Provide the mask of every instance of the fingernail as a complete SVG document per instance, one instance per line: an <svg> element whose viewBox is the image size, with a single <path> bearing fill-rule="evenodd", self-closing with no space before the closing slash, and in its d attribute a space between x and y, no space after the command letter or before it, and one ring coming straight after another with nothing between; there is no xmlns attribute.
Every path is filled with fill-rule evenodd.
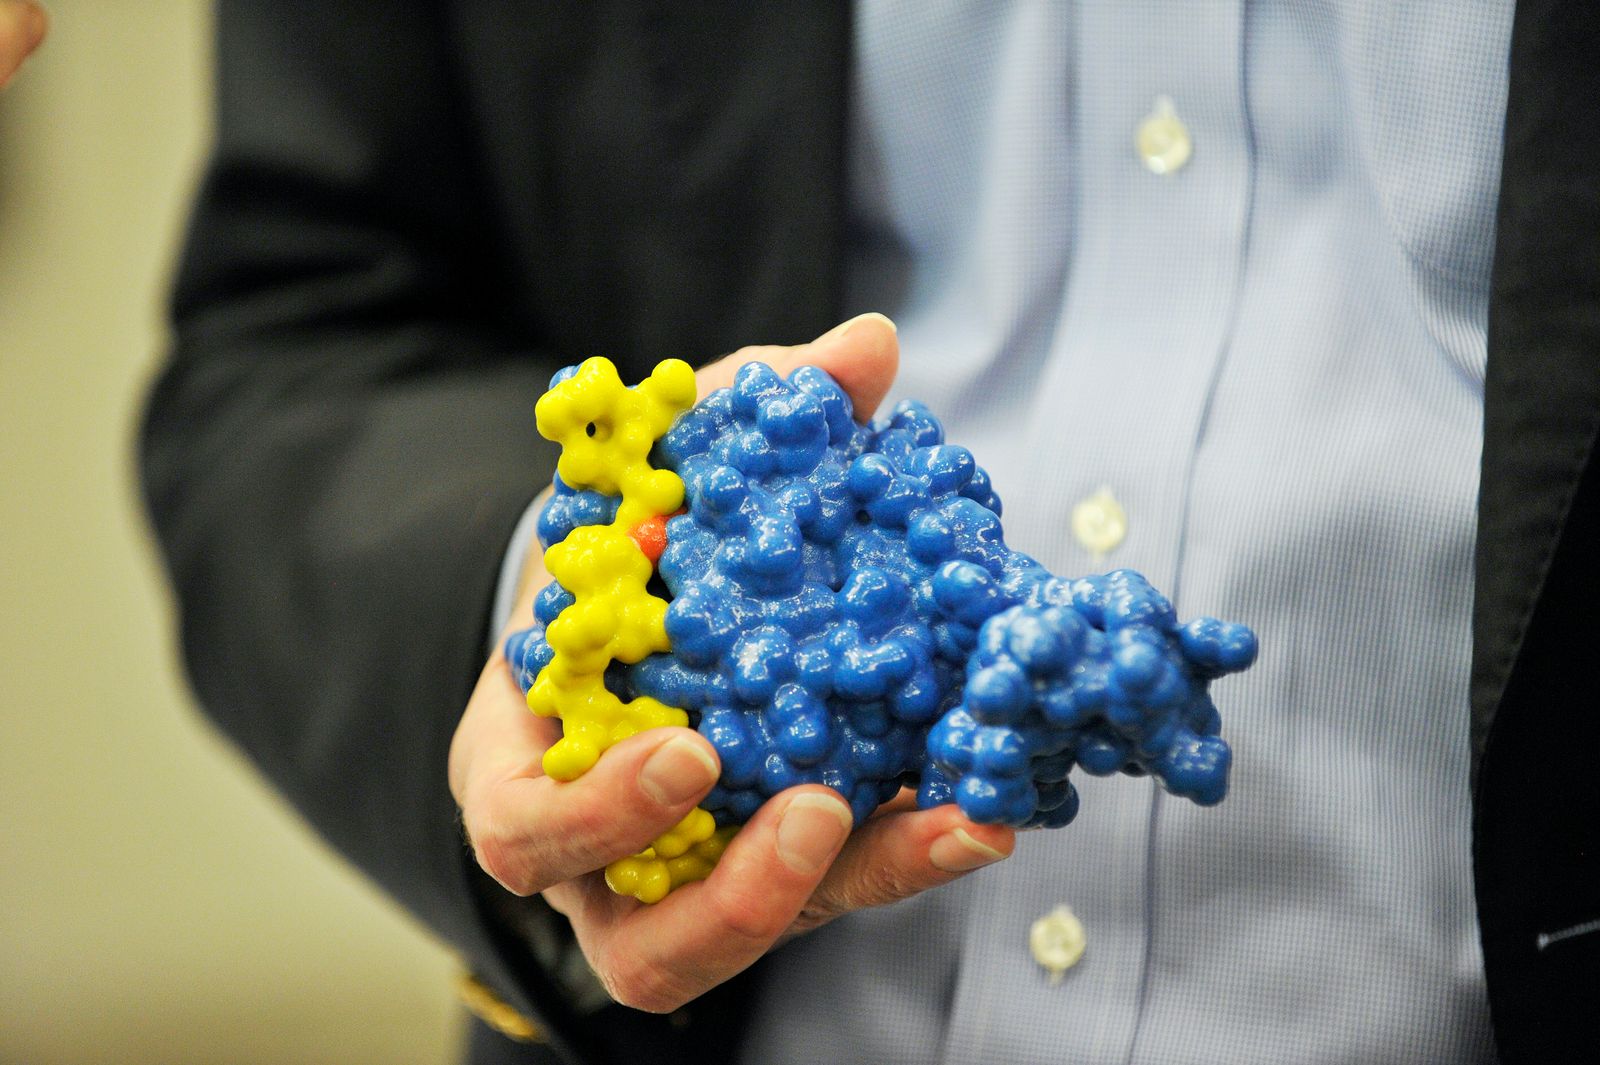
<svg viewBox="0 0 1600 1065"><path fill-rule="evenodd" d="M964 828L956 828L935 840L930 849L929 856L930 863L940 870L953 873L966 872L988 865L1003 859L1006 855L974 838Z"/></svg>
<svg viewBox="0 0 1600 1065"><path fill-rule="evenodd" d="M781 860L795 872L806 875L814 874L829 860L853 827L853 816L848 806L837 797L816 793L805 793L795 797L781 815L777 831L776 850Z"/></svg>
<svg viewBox="0 0 1600 1065"><path fill-rule="evenodd" d="M812 343L824 343L842 338L856 325L867 320L874 320L883 323L893 332L897 332L897 327L894 322L882 313L873 311L865 313L854 317L836 326L818 338Z"/></svg>
<svg viewBox="0 0 1600 1065"><path fill-rule="evenodd" d="M662 806L676 806L696 796L715 782L718 772L717 764L702 747L686 737L680 736L668 741L649 757L641 768L638 779L641 788Z"/></svg>

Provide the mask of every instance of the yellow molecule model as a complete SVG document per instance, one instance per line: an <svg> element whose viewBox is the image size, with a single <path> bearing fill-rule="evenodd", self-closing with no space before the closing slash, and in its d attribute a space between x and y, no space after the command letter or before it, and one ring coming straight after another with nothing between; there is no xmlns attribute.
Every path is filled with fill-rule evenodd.
<svg viewBox="0 0 1600 1065"><path fill-rule="evenodd" d="M617 894L628 895L648 904L657 902L682 885L708 877L739 826L716 828L711 813L698 808L681 824L639 855L618 860L607 867L605 875L608 886ZM697 831L709 826L709 835L691 844L680 830L698 815L704 815L704 823L695 825Z"/></svg>
<svg viewBox="0 0 1600 1065"><path fill-rule="evenodd" d="M560 716L564 735L544 754L544 772L559 780L573 780L593 766L604 750L643 729L665 725L687 726L688 713L643 696L625 704L604 686L604 672L613 659L634 664L651 653L670 650L663 623L667 603L645 591L653 567L630 537L608 526L581 527L545 552L545 562L553 577L576 598L548 627L545 637L555 654L528 692L528 707L541 716Z"/></svg>
<svg viewBox="0 0 1600 1065"><path fill-rule="evenodd" d="M563 447L557 470L563 481L575 488L588 488L609 495L622 495L622 503L612 527L623 533L649 516L673 513L683 503L683 482L674 472L651 468L647 457L656 440L666 433L678 415L692 406L698 393L693 371L683 360L663 360L637 388L625 387L611 361L596 356L582 363L575 375L552 388L537 402L535 414L539 433Z"/></svg>
<svg viewBox="0 0 1600 1065"><path fill-rule="evenodd" d="M645 696L625 703L605 687L604 672L613 660L634 664L653 653L671 650L663 625L667 603L645 590L655 565L630 534L641 523L659 520L681 506L685 488L676 473L651 467L648 452L681 412L693 405L697 390L692 368L680 360L663 361L637 388L626 388L610 360L592 357L538 401L535 418L541 435L563 446L557 472L567 485L623 497L611 525L581 526L545 552L547 570L575 599L549 625L544 636L554 655L528 690L528 706L537 714L561 718L564 735L544 754L544 771L554 779L572 780L591 769L606 748L646 728L688 724L688 713ZM647 903L658 902L679 885L707 877L736 829L718 830L710 812L697 808L640 854L611 863L605 875L613 890Z"/></svg>

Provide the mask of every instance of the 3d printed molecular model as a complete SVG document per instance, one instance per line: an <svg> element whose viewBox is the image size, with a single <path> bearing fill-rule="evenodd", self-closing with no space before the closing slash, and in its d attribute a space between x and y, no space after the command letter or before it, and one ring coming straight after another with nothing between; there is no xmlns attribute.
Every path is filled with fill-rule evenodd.
<svg viewBox="0 0 1600 1065"><path fill-rule="evenodd" d="M1003 543L999 500L968 450L944 443L940 423L921 404L906 402L868 428L854 423L849 399L824 371L804 366L785 379L760 362L743 366L732 385L694 404L695 380L687 364L669 359L636 388L625 388L609 360L594 358L557 374L535 412L540 433L563 445L552 496L537 525L553 582L536 597L534 626L510 636L505 653L534 713L561 717L564 735L545 755L545 772L559 780L580 776L611 745L645 728L672 723L697 728L721 756L722 778L698 809L645 852L607 868L612 888L648 902L709 873L731 834L768 798L800 782L827 784L849 800L858 823L908 784L924 807L954 801L972 820L1028 827L1065 825L1078 810L1069 772L1152 774L1171 792L1207 806L1224 798L1230 755L1207 685L1252 663L1258 646L1249 628L1204 617L1180 626L1169 601L1132 570L1064 580Z"/></svg>

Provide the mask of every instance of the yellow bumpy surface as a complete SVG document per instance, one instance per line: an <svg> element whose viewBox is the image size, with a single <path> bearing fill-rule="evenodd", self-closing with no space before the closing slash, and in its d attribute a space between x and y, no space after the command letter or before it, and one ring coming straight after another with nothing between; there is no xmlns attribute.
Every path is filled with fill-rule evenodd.
<svg viewBox="0 0 1600 1065"><path fill-rule="evenodd" d="M540 434L562 446L557 472L568 485L623 497L613 528L623 533L647 517L672 513L682 505L684 488L676 473L651 467L647 458L652 445L697 398L693 370L682 360L667 360L657 365L649 377L632 390L624 385L611 361L597 357L582 362L576 374L548 391L536 404L536 421Z"/></svg>
<svg viewBox="0 0 1600 1065"><path fill-rule="evenodd" d="M605 875L608 886L617 894L630 895L644 903L658 902L673 890L687 883L705 879L712 871L730 839L738 831L737 826L717 829L710 812L697 808L678 826L663 836L641 854L618 860L607 867ZM694 832L705 831L705 837L689 843L691 836L682 830L702 815L705 823L695 823Z"/></svg>
<svg viewBox="0 0 1600 1065"><path fill-rule="evenodd" d="M645 590L655 568L627 532L641 521L679 509L685 490L677 474L649 466L651 446L697 398L693 370L681 360L665 360L636 388L625 387L609 359L591 358L539 400L535 415L540 434L562 446L557 472L567 485L623 497L612 525L580 527L544 553L547 570L575 599L547 628L546 639L555 654L528 692L528 706L536 713L562 719L564 735L544 755L544 771L554 779L572 780L589 770L608 747L648 727L688 725L687 712L644 696L625 703L604 686L604 673L611 660L634 664L650 654L670 650L664 627L666 602ZM696 809L639 855L613 862L605 871L612 890L652 904L680 885L707 877L736 829L718 830L709 811Z"/></svg>
<svg viewBox="0 0 1600 1065"><path fill-rule="evenodd" d="M548 570L576 599L547 627L546 638L555 654L528 692L528 706L537 714L562 718L564 735L544 754L544 772L559 780L572 780L592 767L605 749L643 729L664 725L688 725L688 713L643 696L625 704L604 686L603 675L612 659L633 663L670 647L663 627L666 602L648 593L645 587L653 567L629 537L606 525L578 528L544 554Z"/></svg>

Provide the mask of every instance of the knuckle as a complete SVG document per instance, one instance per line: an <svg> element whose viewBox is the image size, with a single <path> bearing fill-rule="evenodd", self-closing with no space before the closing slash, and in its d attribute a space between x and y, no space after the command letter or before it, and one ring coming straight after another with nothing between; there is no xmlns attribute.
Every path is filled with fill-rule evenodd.
<svg viewBox="0 0 1600 1065"><path fill-rule="evenodd" d="M868 875L866 885L868 898L879 904L907 899L927 889L930 885L918 877L904 870L889 868L875 871Z"/></svg>
<svg viewBox="0 0 1600 1065"><path fill-rule="evenodd" d="M615 809L595 802L577 802L568 812L564 828L562 849L570 855L575 865L581 867L580 872L588 872L601 868L628 848L617 846L617 814Z"/></svg>
<svg viewBox="0 0 1600 1065"><path fill-rule="evenodd" d="M490 825L473 826L469 823L468 832L478 863L485 872L509 891L520 896L531 895L536 888L528 872L519 849L502 831Z"/></svg>
<svg viewBox="0 0 1600 1065"><path fill-rule="evenodd" d="M718 925L740 939L757 944L766 944L776 939L790 925L792 914L775 912L772 907L762 905L759 899L752 895L740 893L715 896L712 916Z"/></svg>
<svg viewBox="0 0 1600 1065"><path fill-rule="evenodd" d="M602 985L613 1000L624 1006L645 1012L661 1014L671 1012L686 1003L690 997L672 986L673 982L669 976L636 956L616 961L602 970L596 970Z"/></svg>
<svg viewBox="0 0 1600 1065"><path fill-rule="evenodd" d="M479 800L462 811L463 825L480 867L509 892L519 896L529 896L548 886L549 882L540 877L542 863L537 838L530 836L526 814L509 795L498 789L491 789L479 796Z"/></svg>
<svg viewBox="0 0 1600 1065"><path fill-rule="evenodd" d="M797 935L808 933L830 922L842 914L841 912L826 904L814 900L805 906L786 932Z"/></svg>
<svg viewBox="0 0 1600 1065"><path fill-rule="evenodd" d="M926 886L902 869L890 866L868 867L843 885L839 893L839 907L846 912L882 905L907 899L921 892Z"/></svg>

